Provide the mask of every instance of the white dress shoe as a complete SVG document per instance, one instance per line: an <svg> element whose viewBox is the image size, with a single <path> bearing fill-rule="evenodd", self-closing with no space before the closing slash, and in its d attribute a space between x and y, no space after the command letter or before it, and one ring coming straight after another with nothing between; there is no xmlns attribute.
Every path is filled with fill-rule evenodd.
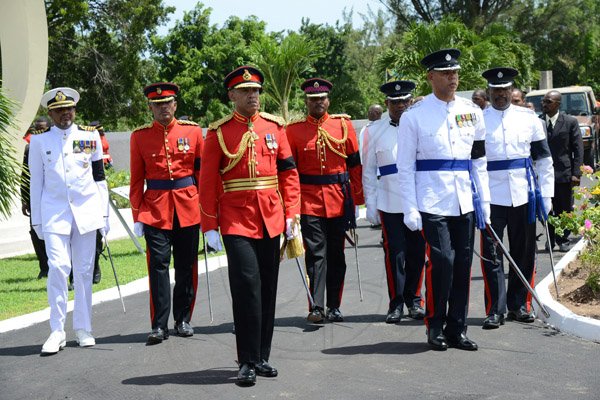
<svg viewBox="0 0 600 400"><path fill-rule="evenodd" d="M66 343L66 336L64 331L53 331L50 335L44 344L41 351L42 354L56 354L65 347Z"/></svg>
<svg viewBox="0 0 600 400"><path fill-rule="evenodd" d="M96 345L94 337L91 334L91 333L84 330L77 330L76 333L77 339L77 343L78 343L80 347L87 347Z"/></svg>

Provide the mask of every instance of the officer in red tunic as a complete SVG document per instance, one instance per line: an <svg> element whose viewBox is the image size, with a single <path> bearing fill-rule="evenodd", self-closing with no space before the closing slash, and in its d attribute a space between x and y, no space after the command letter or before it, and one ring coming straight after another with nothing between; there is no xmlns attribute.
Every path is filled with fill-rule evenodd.
<svg viewBox="0 0 600 400"><path fill-rule="evenodd" d="M307 117L289 124L287 128L288 139L300 173L301 193L301 224L306 252L306 266L315 307L309 310L308 322L322 322L325 316L332 322L344 321L339 308L341 303L346 267L344 251L345 231L355 227L354 205L364 204L364 199L361 180L362 171L356 134L348 115L331 115L327 113L330 103L328 95L333 86L331 82L320 78L313 78L305 81L301 86L306 94ZM327 314L324 313L324 296L327 288Z"/></svg>
<svg viewBox="0 0 600 400"><path fill-rule="evenodd" d="M257 376L276 377L278 371L269 364L269 359L273 332L279 264L280 234L285 231L288 239L298 235L293 223L300 211L298 172L286 138L282 119L263 112L258 112L260 105L259 95L264 79L261 71L249 66L241 66L225 77L224 83L235 109L233 114L209 125L200 180L203 189L201 193L202 228L211 247L221 250L218 229L220 228L227 255L239 367L238 384L253 385Z"/></svg>
<svg viewBox="0 0 600 400"><path fill-rule="evenodd" d="M147 258L150 289L150 311L152 330L147 341L148 345L157 344L168 338L168 321L171 304L169 266L172 252L175 272L175 285L173 291L173 312L176 333L181 336L193 336L193 330L190 325L197 289L197 256L199 241L200 212L199 207L199 180L201 153L203 148L202 129L194 122L176 120L174 116L177 106L176 97L179 87L172 83L156 83L145 87L144 92L155 120L133 131L130 141L130 166L131 170L130 197L136 235L145 237L147 245Z"/></svg>

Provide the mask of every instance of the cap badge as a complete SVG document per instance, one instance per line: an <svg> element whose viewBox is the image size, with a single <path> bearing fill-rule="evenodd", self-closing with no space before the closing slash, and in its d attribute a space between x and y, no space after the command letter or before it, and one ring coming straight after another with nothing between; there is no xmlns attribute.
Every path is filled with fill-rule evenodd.
<svg viewBox="0 0 600 400"><path fill-rule="evenodd" d="M60 102L64 101L68 98L60 91L58 91L55 96L55 101Z"/></svg>
<svg viewBox="0 0 600 400"><path fill-rule="evenodd" d="M247 81L251 80L252 76L247 69L244 69L244 72L242 76L245 81Z"/></svg>
<svg viewBox="0 0 600 400"><path fill-rule="evenodd" d="M396 84L395 89L397 91L401 90L401 86L400 84Z"/></svg>
<svg viewBox="0 0 600 400"><path fill-rule="evenodd" d="M319 88L319 86L320 86L318 82L315 82L313 86L315 88Z"/></svg>
<svg viewBox="0 0 600 400"><path fill-rule="evenodd" d="M502 78L503 77L503 73L502 72L498 72L497 76L498 78Z"/></svg>
<svg viewBox="0 0 600 400"><path fill-rule="evenodd" d="M447 53L445 56L445 59L446 61L450 61L452 59L451 55Z"/></svg>
<svg viewBox="0 0 600 400"><path fill-rule="evenodd" d="M160 95L162 94L162 90L159 86L156 90L156 92L159 96Z"/></svg>

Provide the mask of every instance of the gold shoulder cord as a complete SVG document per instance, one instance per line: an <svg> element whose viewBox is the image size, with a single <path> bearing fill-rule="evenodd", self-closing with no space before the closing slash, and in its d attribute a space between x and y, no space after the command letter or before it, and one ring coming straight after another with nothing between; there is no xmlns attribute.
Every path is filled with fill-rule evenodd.
<svg viewBox="0 0 600 400"><path fill-rule="evenodd" d="M227 148L224 141L222 132L220 126L217 130L217 136L219 144L223 152L230 160L228 165L219 171L223 174L234 168L239 162L243 156L244 152L248 149L248 160L249 174L251 179L256 178L256 157L254 141L258 139L258 135L252 131L252 127L250 126L248 131L243 134L238 150L235 154L230 153Z"/></svg>
<svg viewBox="0 0 600 400"><path fill-rule="evenodd" d="M331 142L340 145L340 144L344 145L344 153L345 151L345 143L347 139L348 135L348 131L345 119L341 119L341 123L343 132L343 136L340 140L333 137L324 129L320 125L318 128L318 140L322 145L323 143L334 153L345 159L347 158L346 154L337 150L332 146Z"/></svg>

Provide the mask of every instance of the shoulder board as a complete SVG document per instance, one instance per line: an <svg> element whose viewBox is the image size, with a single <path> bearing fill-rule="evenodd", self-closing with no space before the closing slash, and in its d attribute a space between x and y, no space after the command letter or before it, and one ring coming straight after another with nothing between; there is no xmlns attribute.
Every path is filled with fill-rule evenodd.
<svg viewBox="0 0 600 400"><path fill-rule="evenodd" d="M148 123L141 126L139 126L132 130L132 133L136 131L145 129L150 128L154 125L153 124L152 122L150 123Z"/></svg>
<svg viewBox="0 0 600 400"><path fill-rule="evenodd" d="M423 101L424 100L421 100L417 102L408 107L405 111L405 112L411 110L416 109L422 105Z"/></svg>
<svg viewBox="0 0 600 400"><path fill-rule="evenodd" d="M96 127L93 126L79 125L78 124L78 128L81 130L86 131L92 131L96 130Z"/></svg>
<svg viewBox="0 0 600 400"><path fill-rule="evenodd" d="M464 98L457 95L456 98L460 101L471 107L478 109L482 109L470 99Z"/></svg>
<svg viewBox="0 0 600 400"><path fill-rule="evenodd" d="M188 125L197 126L199 125L195 122L187 120L177 120L178 124L183 125Z"/></svg>
<svg viewBox="0 0 600 400"><path fill-rule="evenodd" d="M281 126L283 126L285 125L285 121L280 117L264 112L260 112L259 115L263 118L270 121L274 122Z"/></svg>
<svg viewBox="0 0 600 400"><path fill-rule="evenodd" d="M30 131L31 136L32 135L38 135L46 132L50 130L50 127L48 127L45 129L34 130Z"/></svg>
<svg viewBox="0 0 600 400"><path fill-rule="evenodd" d="M537 114L532 110L526 107L520 106L515 106L514 109L518 112L520 112L535 115L537 116Z"/></svg>
<svg viewBox="0 0 600 400"><path fill-rule="evenodd" d="M209 130L215 130L220 126L227 122L233 118L233 113L232 113L216 121L209 124L208 129Z"/></svg>
<svg viewBox="0 0 600 400"><path fill-rule="evenodd" d="M347 114L330 114L330 118L342 118L350 120L351 118L351 116Z"/></svg>
<svg viewBox="0 0 600 400"><path fill-rule="evenodd" d="M301 116L303 117L296 117L291 119L287 124L288 126L294 124L299 123L306 122L307 119L306 116Z"/></svg>

